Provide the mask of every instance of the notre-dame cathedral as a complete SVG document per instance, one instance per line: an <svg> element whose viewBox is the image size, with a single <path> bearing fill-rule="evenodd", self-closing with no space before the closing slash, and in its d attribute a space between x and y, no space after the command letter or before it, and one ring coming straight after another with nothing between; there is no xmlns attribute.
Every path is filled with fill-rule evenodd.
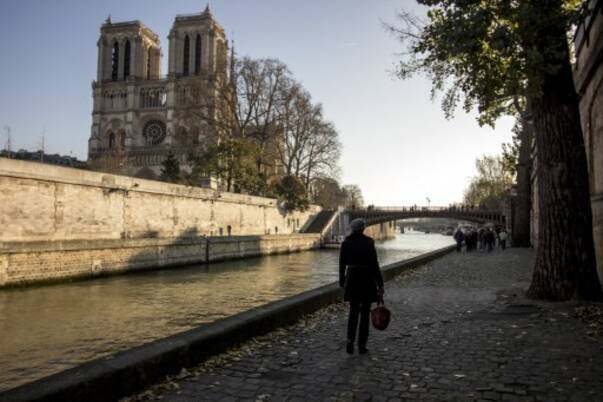
<svg viewBox="0 0 603 402"><path fill-rule="evenodd" d="M191 149L208 141L212 131L205 125L183 117L181 111L186 103L185 96L195 81L202 77L214 77L221 74L227 75L228 53L228 44L223 28L215 21L208 7L202 13L176 16L169 35L169 59L167 76L162 75L161 67L163 55L159 37L140 21L112 22L110 16L102 26L98 47L98 68L97 79L93 83L93 106L91 136L89 142L89 161L93 163L118 158L118 164L112 171L137 177L153 179L159 175L162 163L171 151L185 167Z"/></svg>

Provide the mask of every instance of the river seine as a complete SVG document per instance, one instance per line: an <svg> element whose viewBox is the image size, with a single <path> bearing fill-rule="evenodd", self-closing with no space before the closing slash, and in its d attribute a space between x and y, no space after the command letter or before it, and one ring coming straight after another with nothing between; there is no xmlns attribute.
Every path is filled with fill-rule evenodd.
<svg viewBox="0 0 603 402"><path fill-rule="evenodd" d="M336 281L338 274L337 268L338 250L321 250L219 263L210 265L192 266L124 275L50 286L0 291L0 390L5 390L100 357L107 356L164 337L273 301ZM452 238L438 234L412 232L378 243L378 255L382 265L410 258L452 244Z"/></svg>

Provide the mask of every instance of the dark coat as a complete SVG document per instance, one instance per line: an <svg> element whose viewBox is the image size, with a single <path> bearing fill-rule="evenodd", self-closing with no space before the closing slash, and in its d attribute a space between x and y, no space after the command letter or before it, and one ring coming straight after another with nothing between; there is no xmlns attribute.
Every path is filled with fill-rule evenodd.
<svg viewBox="0 0 603 402"><path fill-rule="evenodd" d="M378 288L383 288L383 280L378 261L373 239L360 233L353 233L345 239L341 246L339 265L339 285L345 288L344 301L357 301L374 302L378 301Z"/></svg>

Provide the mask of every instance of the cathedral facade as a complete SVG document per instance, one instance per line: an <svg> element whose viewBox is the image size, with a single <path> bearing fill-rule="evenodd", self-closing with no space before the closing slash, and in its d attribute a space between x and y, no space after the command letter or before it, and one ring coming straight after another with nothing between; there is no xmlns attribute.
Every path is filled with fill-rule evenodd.
<svg viewBox="0 0 603 402"><path fill-rule="evenodd" d="M227 76L228 44L223 28L215 21L208 7L202 13L176 16L168 38L169 42L167 75L162 75L162 51L159 37L140 21L112 22L109 17L102 26L98 46L98 56L97 79L92 83L93 103L91 135L89 141L89 162L93 165L111 167L111 172L151 179L157 178L161 170L161 164L171 152L185 168L191 151L213 140L215 135L207 124L186 114L187 98L195 85L202 81L210 87L215 80Z"/></svg>

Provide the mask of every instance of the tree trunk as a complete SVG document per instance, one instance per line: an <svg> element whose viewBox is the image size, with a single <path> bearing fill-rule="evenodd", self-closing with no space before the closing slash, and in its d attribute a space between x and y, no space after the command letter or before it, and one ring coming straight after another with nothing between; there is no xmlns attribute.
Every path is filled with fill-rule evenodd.
<svg viewBox="0 0 603 402"><path fill-rule="evenodd" d="M533 124L531 120L531 112L528 110L522 117L522 130L520 136L520 143L517 168L517 196L515 200L515 204L512 239L514 247L530 247L531 243L530 236L531 194L531 179L532 165L531 152L533 136Z"/></svg>
<svg viewBox="0 0 603 402"><path fill-rule="evenodd" d="M527 49L539 52L541 64L538 72L530 76L530 93L528 101L532 106L537 150L537 170L539 201L538 243L536 261L529 295L536 298L552 300L600 300L602 296L601 287L597 276L592 227L592 219L586 157L578 107L578 99L574 84L565 32L565 22L560 18L561 6L558 1L538 0L529 4L536 7L536 19L531 21L535 25L524 27L525 31L532 33L527 42L531 45Z"/></svg>

